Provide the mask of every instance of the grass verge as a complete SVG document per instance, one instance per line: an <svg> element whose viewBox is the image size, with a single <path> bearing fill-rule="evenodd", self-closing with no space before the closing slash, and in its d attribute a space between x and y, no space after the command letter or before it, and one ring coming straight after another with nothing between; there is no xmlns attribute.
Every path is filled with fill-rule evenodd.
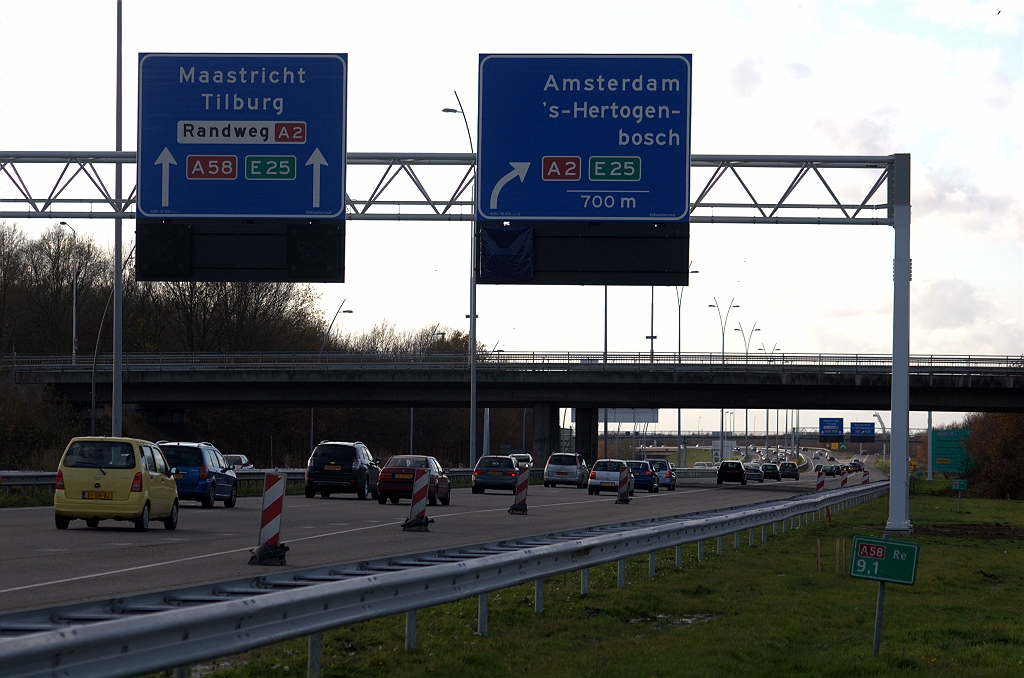
<svg viewBox="0 0 1024 678"><path fill-rule="evenodd" d="M657 553L657 577L648 580L646 556L627 561L627 588L616 589L615 563L590 570L591 595L580 597L578 572L545 581L545 613L534 614L532 585L506 589L490 595L489 637L476 636L476 600L467 600L418 611L418 649L404 652L404 615L379 619L326 632L323 638L323 676L410 676L451 675L470 670L474 676L745 676L993 676L1024 675L1024 631L1020 622L1024 588L1024 540L914 536L922 548L916 585L887 587L881 654L870 656L877 584L849 578L845 566L836 574L836 539L846 540L847 562L854 535L880 535L887 513L887 499L872 501L801 529L773 536L751 548L744 532L738 551L726 537L723 555L716 555L713 541L707 543L705 562L696 561L696 545L685 546L682 568L674 568L674 549ZM954 498L916 495L910 498L916 525L1003 524L1024 522L1022 502L967 499L958 514ZM305 639L297 639L193 668L193 675L241 678L305 674ZM822 572L817 571L816 554L820 539Z"/></svg>
<svg viewBox="0 0 1024 678"><path fill-rule="evenodd" d="M0 508L42 506L53 505L54 493L48 487L16 486L0 490Z"/></svg>

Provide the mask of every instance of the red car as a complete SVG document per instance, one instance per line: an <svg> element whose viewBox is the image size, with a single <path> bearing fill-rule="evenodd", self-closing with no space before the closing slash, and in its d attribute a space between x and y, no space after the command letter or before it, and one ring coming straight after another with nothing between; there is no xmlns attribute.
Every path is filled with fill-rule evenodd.
<svg viewBox="0 0 1024 678"><path fill-rule="evenodd" d="M428 469L430 474L428 490L428 503L432 506L436 506L439 500L442 505L449 505L451 497L450 479L436 458L428 456L414 455L398 455L391 458L379 473L377 487L378 504L385 504L388 499L395 505L403 498L411 500L416 469Z"/></svg>

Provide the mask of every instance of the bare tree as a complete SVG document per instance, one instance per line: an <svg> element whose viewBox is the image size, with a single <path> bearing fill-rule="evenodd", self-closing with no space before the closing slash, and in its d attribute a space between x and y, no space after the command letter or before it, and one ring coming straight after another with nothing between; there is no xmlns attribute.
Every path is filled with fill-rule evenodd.
<svg viewBox="0 0 1024 678"><path fill-rule="evenodd" d="M25 236L15 225L0 220L0 351L11 350L14 333L14 319L15 313L11 313L16 288L23 282L25 263Z"/></svg>

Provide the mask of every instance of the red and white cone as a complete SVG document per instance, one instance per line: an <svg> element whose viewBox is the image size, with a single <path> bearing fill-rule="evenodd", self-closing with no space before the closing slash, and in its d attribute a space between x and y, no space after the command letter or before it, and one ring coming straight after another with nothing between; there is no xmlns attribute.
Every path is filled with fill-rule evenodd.
<svg viewBox="0 0 1024 678"><path fill-rule="evenodd" d="M529 479L530 472L528 468L520 468L517 478L515 497L515 503L509 508L509 513L523 515L527 514L527 499Z"/></svg>
<svg viewBox="0 0 1024 678"><path fill-rule="evenodd" d="M251 550L252 555L248 564L271 565L285 565L285 553L290 549L279 541L283 502L287 480L287 476L274 473L269 473L265 475L261 523L257 547Z"/></svg>
<svg viewBox="0 0 1024 678"><path fill-rule="evenodd" d="M824 490L824 485L825 483L824 478L824 474L822 471L818 471L817 474L816 492L820 492Z"/></svg>
<svg viewBox="0 0 1024 678"><path fill-rule="evenodd" d="M845 487L847 485L848 477L846 469L843 469L841 475L841 487Z"/></svg>
<svg viewBox="0 0 1024 678"><path fill-rule="evenodd" d="M869 481L869 474L867 470L864 470L863 473L861 484L867 484Z"/></svg>
<svg viewBox="0 0 1024 678"><path fill-rule="evenodd" d="M402 525L402 529L408 531L428 531L428 524L433 521L426 517L426 508L429 489L429 473L427 469L417 468L415 472L415 477L413 482L412 503L409 519Z"/></svg>
<svg viewBox="0 0 1024 678"><path fill-rule="evenodd" d="M627 465L622 465L619 470L618 493L615 504L629 504L630 500L628 489L629 487L629 471Z"/></svg>

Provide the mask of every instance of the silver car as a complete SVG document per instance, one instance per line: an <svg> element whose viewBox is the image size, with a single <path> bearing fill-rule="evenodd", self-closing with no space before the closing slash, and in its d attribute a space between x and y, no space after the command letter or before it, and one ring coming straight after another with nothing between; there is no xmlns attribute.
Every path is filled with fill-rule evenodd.
<svg viewBox="0 0 1024 678"><path fill-rule="evenodd" d="M659 480L659 485L673 491L676 489L676 478L670 463L666 460L660 459L652 459L648 460L651 465L653 470L657 472Z"/></svg>
<svg viewBox="0 0 1024 678"><path fill-rule="evenodd" d="M588 493L592 495L598 494L602 491L617 493L620 469L628 468L625 461L613 459L603 459L595 462L594 466L590 474L588 485ZM627 472L628 491L630 496L634 495L635 480L632 474Z"/></svg>
<svg viewBox="0 0 1024 678"><path fill-rule="evenodd" d="M562 484L574 485L578 488L583 488L587 483L590 470L582 456L574 454L558 453L549 457L544 469L544 487L552 487Z"/></svg>

